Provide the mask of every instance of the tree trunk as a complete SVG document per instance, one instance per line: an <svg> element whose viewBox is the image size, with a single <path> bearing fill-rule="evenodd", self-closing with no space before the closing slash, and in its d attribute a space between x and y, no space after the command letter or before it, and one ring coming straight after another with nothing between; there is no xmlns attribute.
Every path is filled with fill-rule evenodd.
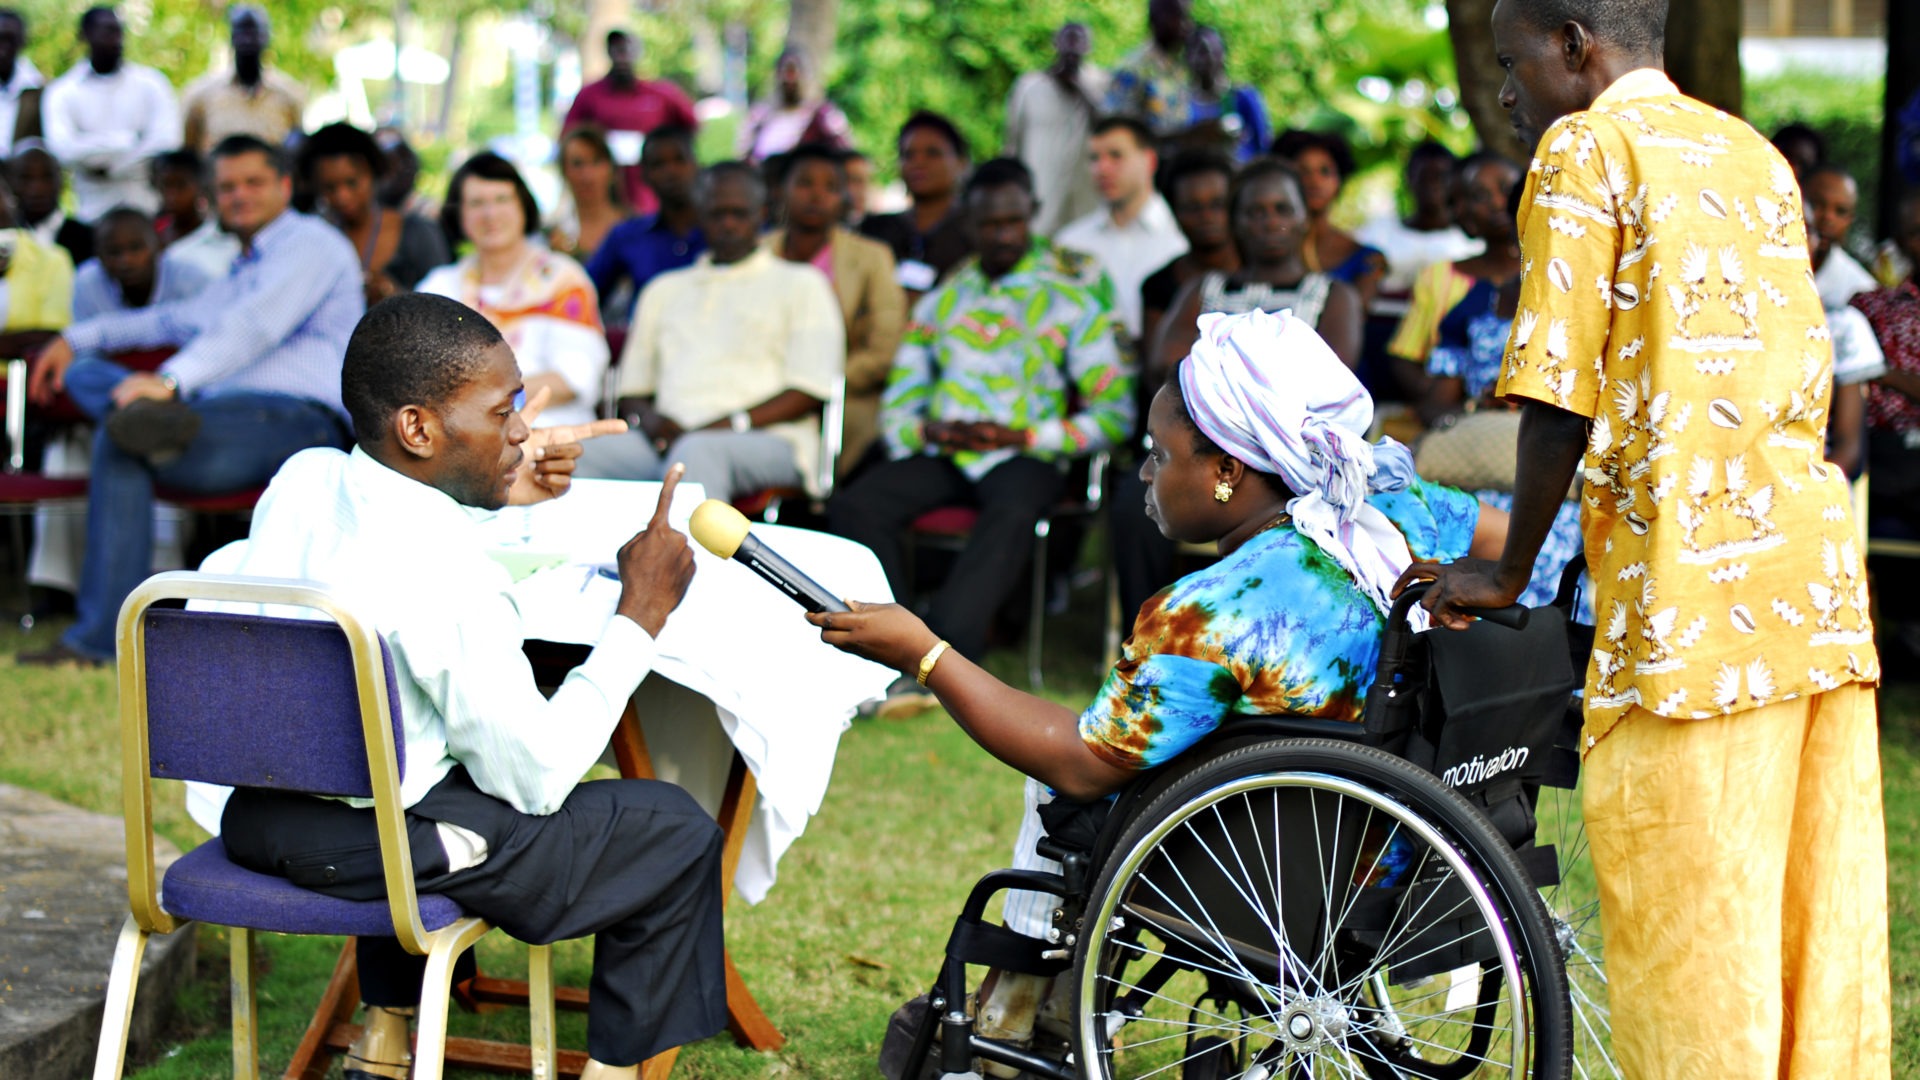
<svg viewBox="0 0 1920 1080"><path fill-rule="evenodd" d="M1491 31L1491 14L1495 0L1446 0L1450 36L1454 51L1461 101L1481 142L1486 147L1523 163L1530 157L1533 147L1522 146L1497 98L1505 75L1497 62Z"/></svg>
<svg viewBox="0 0 1920 1080"><path fill-rule="evenodd" d="M811 62L814 77L824 86L830 73L829 68L833 59L836 37L838 0L791 0L787 36L787 42L801 45Z"/></svg>
<svg viewBox="0 0 1920 1080"><path fill-rule="evenodd" d="M1670 0L1666 39L1666 70L1684 93L1738 116L1742 108L1742 89L1739 47L1742 19L1741 0Z"/></svg>

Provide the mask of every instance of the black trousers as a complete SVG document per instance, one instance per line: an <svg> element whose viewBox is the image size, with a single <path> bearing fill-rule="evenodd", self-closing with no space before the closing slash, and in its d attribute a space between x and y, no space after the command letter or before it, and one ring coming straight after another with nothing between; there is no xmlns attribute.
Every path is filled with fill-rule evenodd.
<svg viewBox="0 0 1920 1080"><path fill-rule="evenodd" d="M1110 472L1109 491L1107 502L1109 532L1120 605L1122 637L1129 633L1141 608L1149 598L1175 581L1176 544L1164 536L1155 522L1145 514L1144 505L1147 486L1139 477L1137 468L1116 468Z"/></svg>
<svg viewBox="0 0 1920 1080"><path fill-rule="evenodd" d="M963 503L977 506L981 513L929 612L929 624L961 654L977 660L983 656L993 615L1021 581L1029 560L1035 523L1058 501L1065 478L1056 464L1021 455L1004 462L975 482L945 457L917 456L888 462L874 467L832 500L827 510L830 531L868 546L878 556L895 596L905 600L913 586L906 573L903 532L918 515L939 507Z"/></svg>
<svg viewBox="0 0 1920 1080"><path fill-rule="evenodd" d="M722 834L718 825L683 789L648 779L584 782L549 816L529 816L476 789L465 770L458 768L408 811L409 840L420 891L445 895L518 939L537 944L595 935L587 1040L590 1056L608 1065L632 1065L663 1050L714 1035L727 1024L720 880ZM237 788L224 813L221 836L233 861L257 872L277 874L314 890L352 900L384 897L373 812L303 795ZM418 1003L426 959L405 952L395 939L362 938L358 954L363 1001L370 1005L407 1006ZM490 852L481 864L451 874L435 822L455 824L486 838Z"/></svg>

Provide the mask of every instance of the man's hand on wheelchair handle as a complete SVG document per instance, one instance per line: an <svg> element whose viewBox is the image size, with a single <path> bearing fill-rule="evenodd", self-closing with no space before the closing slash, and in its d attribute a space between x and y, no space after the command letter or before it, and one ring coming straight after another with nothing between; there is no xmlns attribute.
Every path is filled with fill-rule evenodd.
<svg viewBox="0 0 1920 1080"><path fill-rule="evenodd" d="M940 639L911 611L896 603L880 604L849 600L850 612L808 613L805 618L820 629L822 642L904 673L915 673L922 658Z"/></svg>
<svg viewBox="0 0 1920 1080"><path fill-rule="evenodd" d="M1498 561L1469 558L1451 563L1415 561L1400 577L1391 592L1396 597L1410 585L1422 581L1433 582L1420 602L1429 611L1434 624L1453 630L1465 630L1474 620L1461 612L1462 608L1495 609L1514 604L1527 584L1524 578L1517 584L1507 580Z"/></svg>

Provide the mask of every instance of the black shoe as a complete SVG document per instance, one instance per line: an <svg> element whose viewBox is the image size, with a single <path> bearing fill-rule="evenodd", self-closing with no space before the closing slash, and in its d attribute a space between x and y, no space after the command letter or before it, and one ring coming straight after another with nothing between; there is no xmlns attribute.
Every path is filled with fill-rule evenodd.
<svg viewBox="0 0 1920 1080"><path fill-rule="evenodd" d="M106 420L106 432L114 445L127 454L141 458L154 465L163 465L180 457L190 445L200 430L201 417L186 404L177 400L139 399L114 411Z"/></svg>
<svg viewBox="0 0 1920 1080"><path fill-rule="evenodd" d="M106 665L106 660L82 653L59 641L44 650L17 653L14 660L18 666L52 667L72 664L84 668L97 668Z"/></svg>

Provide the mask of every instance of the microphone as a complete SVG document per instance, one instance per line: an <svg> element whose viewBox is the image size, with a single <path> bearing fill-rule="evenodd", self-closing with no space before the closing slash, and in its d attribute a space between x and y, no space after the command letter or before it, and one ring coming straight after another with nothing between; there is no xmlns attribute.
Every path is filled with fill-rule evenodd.
<svg viewBox="0 0 1920 1080"><path fill-rule="evenodd" d="M846 604L749 533L749 523L746 517L728 503L715 499L708 499L697 506L691 516L689 532L701 546L717 557L741 561L811 613L850 611Z"/></svg>

